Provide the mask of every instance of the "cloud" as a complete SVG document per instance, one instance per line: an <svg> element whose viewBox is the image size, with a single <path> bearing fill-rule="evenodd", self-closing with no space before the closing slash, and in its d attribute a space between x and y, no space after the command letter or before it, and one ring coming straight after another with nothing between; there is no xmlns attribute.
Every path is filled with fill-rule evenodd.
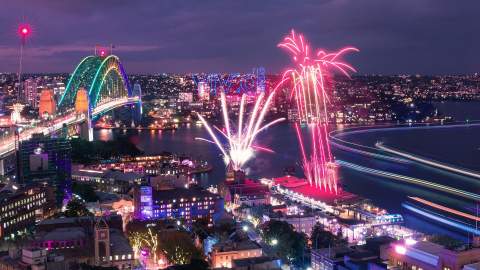
<svg viewBox="0 0 480 270"><path fill-rule="evenodd" d="M396 1L374 0L306 0L302 1L280 0L245 0L241 1L187 0L178 1L168 0L101 0L68 1L56 0L25 0L3 2L0 14L0 58L0 70L11 70L18 57L18 39L15 30L23 13L34 29L25 55L36 59L25 67L34 71L48 70L54 63L56 69L69 71L82 55L88 54L95 44L117 44L117 54L133 69L126 65L127 70L150 73L152 68L157 72L204 70L209 71L246 71L255 66L265 66L268 72L278 72L289 63L289 58L275 46L289 30L294 28L308 37L313 47L333 50L346 45L356 45L362 52L349 58L361 73L461 73L477 71L480 59L476 51L480 44L480 24L476 23L480 2L471 0L458 1L438 0L410 0Z"/></svg>

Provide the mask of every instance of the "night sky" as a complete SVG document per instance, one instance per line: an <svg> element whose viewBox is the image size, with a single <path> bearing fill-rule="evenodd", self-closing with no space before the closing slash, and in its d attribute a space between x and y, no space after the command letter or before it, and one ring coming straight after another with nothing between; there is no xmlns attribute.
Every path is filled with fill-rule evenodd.
<svg viewBox="0 0 480 270"><path fill-rule="evenodd" d="M128 73L189 72L249 72L253 67L264 66L268 73L279 72L291 63L289 56L275 45L293 28L305 34L313 47L331 50L350 45L358 47L362 51L347 58L362 74L459 74L480 72L480 0L315 0L311 1L291 0L176 0L172 1L156 0L149 1L137 0L1 0L0 5L0 72L14 72L18 70L19 39L16 28L24 19L32 25L33 31L26 48L24 68L27 72L71 72L82 57L93 53L94 44L115 45L114 53L120 57Z"/></svg>

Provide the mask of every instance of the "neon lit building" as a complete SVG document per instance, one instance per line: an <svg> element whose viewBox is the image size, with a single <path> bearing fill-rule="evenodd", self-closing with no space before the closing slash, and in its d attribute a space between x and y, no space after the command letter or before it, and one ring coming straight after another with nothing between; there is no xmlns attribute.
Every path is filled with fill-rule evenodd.
<svg viewBox="0 0 480 270"><path fill-rule="evenodd" d="M135 207L134 218L143 220L148 219L160 220L163 219L175 219L183 221L189 224L199 219L207 219L210 224L222 216L223 210L223 199L218 195L204 190L192 188L189 189L179 188L164 190L155 190L148 186L142 186L134 188L134 209Z"/></svg>

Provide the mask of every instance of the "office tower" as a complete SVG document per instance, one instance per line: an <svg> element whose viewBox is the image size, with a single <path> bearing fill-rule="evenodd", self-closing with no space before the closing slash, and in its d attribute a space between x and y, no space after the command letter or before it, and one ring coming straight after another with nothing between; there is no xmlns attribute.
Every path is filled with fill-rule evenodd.
<svg viewBox="0 0 480 270"><path fill-rule="evenodd" d="M30 140L21 141L19 145L19 183L24 184L28 184L38 182L43 183L47 183L55 188L55 194L57 205L61 204L63 200L68 199L70 195L71 179L71 146L69 141L63 138L51 138L47 137L42 134L34 134Z"/></svg>

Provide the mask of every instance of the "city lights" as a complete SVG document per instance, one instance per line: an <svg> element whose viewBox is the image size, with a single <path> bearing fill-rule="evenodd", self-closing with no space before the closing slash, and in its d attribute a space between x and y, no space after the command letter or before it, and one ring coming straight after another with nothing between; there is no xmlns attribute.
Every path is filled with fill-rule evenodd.
<svg viewBox="0 0 480 270"><path fill-rule="evenodd" d="M406 254L407 249L406 248L405 246L400 245L396 245L395 248L395 252L402 255Z"/></svg>

